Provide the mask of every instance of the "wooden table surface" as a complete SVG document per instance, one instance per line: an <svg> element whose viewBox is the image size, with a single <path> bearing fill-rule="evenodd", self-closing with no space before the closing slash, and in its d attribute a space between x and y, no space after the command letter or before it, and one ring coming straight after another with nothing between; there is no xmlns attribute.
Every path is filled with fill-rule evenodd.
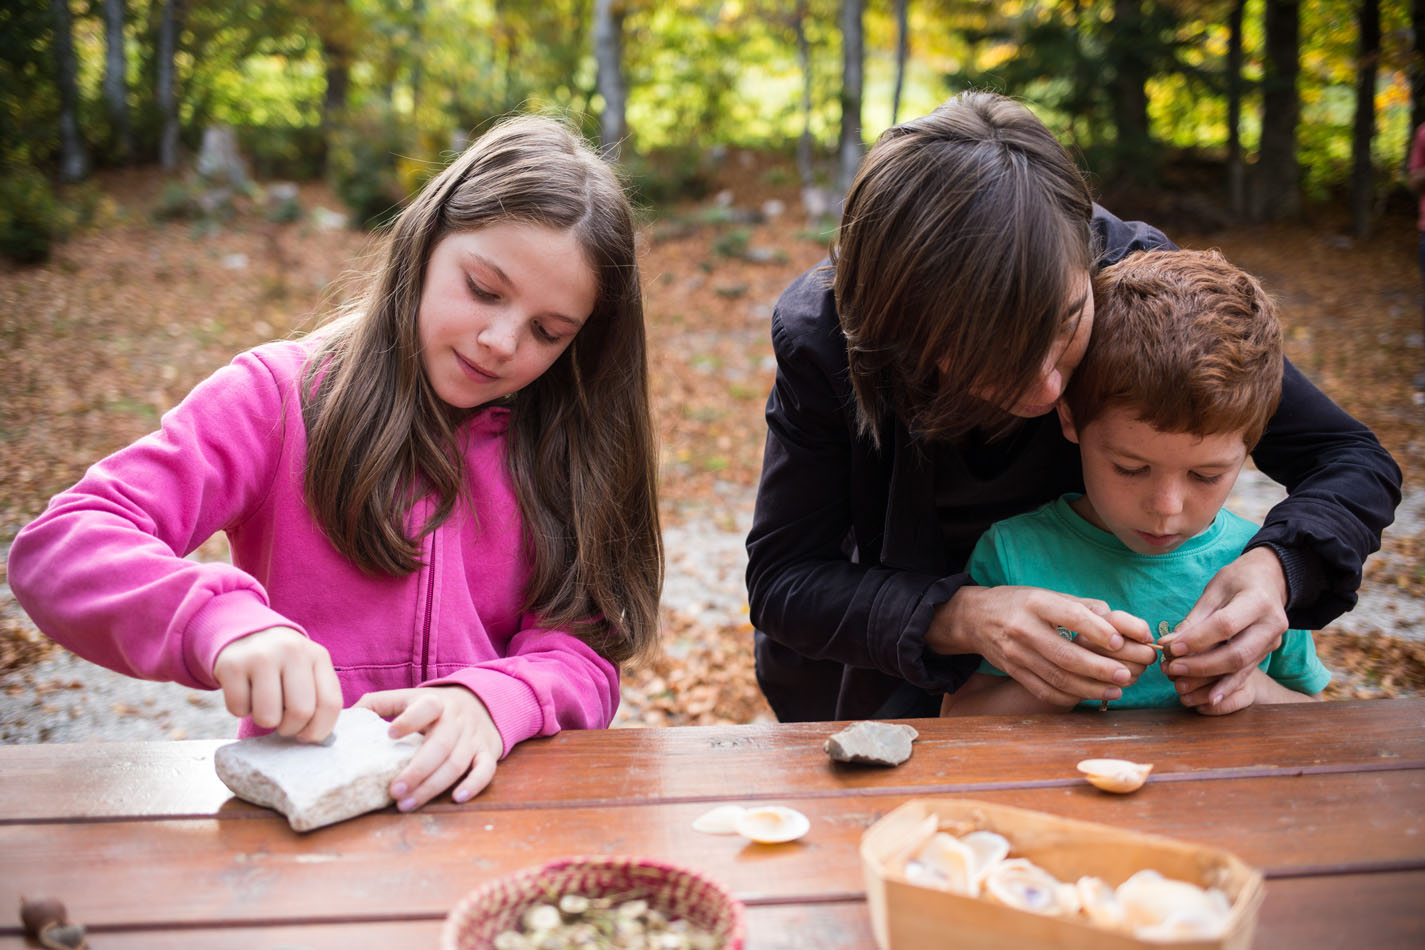
<svg viewBox="0 0 1425 950"><path fill-rule="evenodd" d="M569 732L524 743L502 763L489 790L463 807L442 800L408 816L389 809L305 834L294 833L277 813L233 799L212 771L218 741L0 745L0 950L25 946L16 912L21 896L57 896L90 931L92 948L434 948L444 916L466 891L492 878L563 856L585 853L645 856L693 867L728 885L747 905L748 950L873 948L858 849L861 832L907 798L945 795L977 798L1168 836L1232 851L1267 876L1256 947L1425 947L1425 698L1256 707L1219 719L1174 709L912 721L920 733L911 760L893 769L840 765L826 757L821 743L842 724L830 723ZM812 831L798 843L765 845L692 831L695 817L721 802L778 802L809 816ZM1150 783L1132 796L1112 796L1084 784L1073 767L1080 758L1119 757L1155 764Z"/></svg>

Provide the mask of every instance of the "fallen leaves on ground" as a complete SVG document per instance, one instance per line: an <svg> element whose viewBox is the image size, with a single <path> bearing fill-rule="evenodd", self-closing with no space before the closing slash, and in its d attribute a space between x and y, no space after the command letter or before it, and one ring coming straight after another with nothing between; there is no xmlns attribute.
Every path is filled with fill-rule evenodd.
<svg viewBox="0 0 1425 950"><path fill-rule="evenodd" d="M96 224L59 247L43 267L0 269L0 446L0 538L8 539L93 461L153 428L162 412L241 349L312 326L370 272L368 236L326 224L338 202L321 184L301 185L302 220L278 223L254 199L224 221L155 221L152 216L164 180L152 169L104 173ZM787 283L826 254L826 228L803 217L791 162L732 149L724 160L718 197L673 207L641 227L640 242L665 525L703 522L729 533L744 525L762 461L764 404L774 371L768 329L772 305ZM1343 222L1327 218L1292 226L1246 227L1213 234L1179 230L1147 209L1118 208L1156 221L1185 247L1219 247L1230 260L1259 275L1281 303L1290 358L1351 413L1374 429L1411 479L1425 459L1425 428L1410 378L1422 368L1420 292L1413 221L1406 213L1383 220L1377 237L1362 242L1345 238ZM752 675L751 630L745 622L707 622L664 607L664 653L651 667L629 672L623 687L626 725L745 722L770 716ZM1321 655L1339 675L1328 696L1389 696L1422 691L1422 647L1382 633L1375 635L1318 634ZM1383 551L1367 563L1366 585L1389 585L1406 598L1425 598L1425 545L1418 525L1387 532ZM56 647L36 633L7 595L0 602L0 671L24 670ZM203 556L224 556L219 542L205 547Z"/></svg>

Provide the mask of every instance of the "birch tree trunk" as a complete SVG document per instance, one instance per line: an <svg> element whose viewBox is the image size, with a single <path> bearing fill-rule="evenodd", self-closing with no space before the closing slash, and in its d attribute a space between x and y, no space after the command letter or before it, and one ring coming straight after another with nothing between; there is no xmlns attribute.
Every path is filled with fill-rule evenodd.
<svg viewBox="0 0 1425 950"><path fill-rule="evenodd" d="M894 84L891 118L891 125L898 124L906 64L908 56L908 0L895 0L895 10L897 30L896 70Z"/></svg>
<svg viewBox="0 0 1425 950"><path fill-rule="evenodd" d="M798 0L794 13L794 29L796 40L798 61L802 74L801 107L803 122L796 153L797 166L801 185L804 190L814 186L813 141L811 131L813 82L809 46L805 28L806 0Z"/></svg>
<svg viewBox="0 0 1425 950"><path fill-rule="evenodd" d="M59 118L60 136L60 178L66 181L80 181L88 175L88 162L78 124L78 105L77 66L73 48L71 16L67 0L50 0L54 32L53 49L56 81L60 102Z"/></svg>
<svg viewBox="0 0 1425 950"><path fill-rule="evenodd" d="M863 85L863 55L862 0L842 0L840 21L843 43L843 79L841 91L841 120L839 150L839 190L843 198L849 190L862 157L861 116Z"/></svg>
<svg viewBox="0 0 1425 950"><path fill-rule="evenodd" d="M127 61L124 31L126 13L124 0L103 0L106 43L105 68L103 89L107 113L109 117L114 146L118 157L127 158L132 152L132 136L127 103L127 87L126 83Z"/></svg>
<svg viewBox="0 0 1425 950"><path fill-rule="evenodd" d="M600 130L600 145L606 155L613 160L618 161L627 133L626 115L627 93L621 68L622 28L625 12L621 0L596 0L594 7L593 42L597 73L596 85L604 101Z"/></svg>
<svg viewBox="0 0 1425 950"><path fill-rule="evenodd" d="M179 123L175 90L175 59L179 21L181 15L180 0L164 0L158 40L156 98L162 120L162 128L159 146L160 166L168 172L176 169L178 163Z"/></svg>

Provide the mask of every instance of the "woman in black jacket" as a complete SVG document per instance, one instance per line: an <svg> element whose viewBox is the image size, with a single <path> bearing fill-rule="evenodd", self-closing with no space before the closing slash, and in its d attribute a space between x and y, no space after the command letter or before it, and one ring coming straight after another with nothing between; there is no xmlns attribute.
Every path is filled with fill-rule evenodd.
<svg viewBox="0 0 1425 950"><path fill-rule="evenodd" d="M1092 203L1084 179L1050 132L1025 107L1000 96L972 91L885 133L866 157L847 198L831 261L799 277L778 300L771 330L779 370L767 406L768 433L747 569L759 685L783 721L935 716L941 694L955 690L985 657L1045 700L1111 699L1156 656L1147 646L1122 636L1104 604L1031 588L979 588L962 569L978 536L993 522L1082 487L1076 446L1064 439L1052 408L1085 348L1093 320L1089 273L1136 250L1174 246L1154 227L1121 221ZM1354 604L1364 558L1375 550L1400 498L1400 471L1370 431L1343 412L1288 363L1279 407L1252 459L1289 491L1238 560L1215 576L1177 637L1184 704L1195 707L1228 690L1278 644L1286 626L1318 629ZM1079 631L1073 643L1058 634L1059 627Z"/></svg>

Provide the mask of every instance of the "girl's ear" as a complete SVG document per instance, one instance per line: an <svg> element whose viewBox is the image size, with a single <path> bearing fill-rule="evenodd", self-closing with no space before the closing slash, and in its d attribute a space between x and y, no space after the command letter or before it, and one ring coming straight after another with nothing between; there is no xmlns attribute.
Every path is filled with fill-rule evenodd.
<svg viewBox="0 0 1425 950"><path fill-rule="evenodd" d="M1061 399L1055 404L1064 436L1071 442L1079 443L1079 436L1070 411L1065 401Z"/></svg>

